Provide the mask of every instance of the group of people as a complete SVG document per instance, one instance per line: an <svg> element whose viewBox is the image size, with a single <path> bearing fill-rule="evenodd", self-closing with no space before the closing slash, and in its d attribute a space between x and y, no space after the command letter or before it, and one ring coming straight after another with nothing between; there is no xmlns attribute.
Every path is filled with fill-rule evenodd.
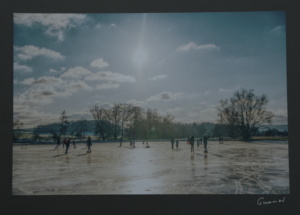
<svg viewBox="0 0 300 215"><path fill-rule="evenodd" d="M176 149L178 149L179 145L179 140L175 140L173 136L171 139L172 149L174 149L174 143L176 143Z"/></svg>
<svg viewBox="0 0 300 215"><path fill-rule="evenodd" d="M130 148L135 148L135 141L134 140L130 140Z"/></svg>
<svg viewBox="0 0 300 215"><path fill-rule="evenodd" d="M129 145L131 149L135 148L135 140L131 139L130 138ZM148 145L148 140L147 138L145 142L145 140L142 142L145 148L150 148L149 143ZM119 147L122 147L123 139L123 138L118 139L120 140L120 144ZM145 143L146 141L146 145L144 145Z"/></svg>
<svg viewBox="0 0 300 215"><path fill-rule="evenodd" d="M202 142L203 140L204 148L204 152L206 153L208 152L207 148L208 140L208 136L204 134L203 138L199 138L197 141L197 147L199 147L200 143L202 146ZM63 141L63 149L65 145L66 147L65 155L66 154L68 154L68 151L70 146L71 140L75 149L76 147L75 140L70 138L66 139L66 137ZM191 152L194 153L194 147L195 139L193 135L189 137L187 141L191 146ZM170 141L171 143L171 148L174 149L174 145L176 142L176 148L178 151L179 144L179 140L175 140L172 136ZM88 148L87 153L91 153L91 146L92 144L91 137L89 136L86 141L87 145ZM134 140L130 140L130 148L135 148L135 142ZM60 145L61 143L60 138L59 136L57 139L57 144L55 148L56 150ZM223 137L220 137L219 139L219 143L222 144L223 144ZM146 144L146 148L149 148L148 141L147 139ZM122 146L122 144L123 140L121 138L120 142L120 146ZM143 144L144 146L144 142L143 140Z"/></svg>
<svg viewBox="0 0 300 215"><path fill-rule="evenodd" d="M71 140L72 140L72 142L75 149L76 147L75 141L73 138L73 140L71 138L65 139L67 138L64 138L63 143L63 149L65 145L66 147L65 155L66 154L68 154L68 151L70 146ZM89 136L86 143L87 143L87 147L88 147L87 153L90 153L91 152L91 148L92 142L90 136ZM55 148L56 149L60 146L61 142L60 137L58 137L57 140L56 144L57 142L57 144Z"/></svg>
<svg viewBox="0 0 300 215"><path fill-rule="evenodd" d="M204 134L203 139L201 138L197 140L197 147L199 147L200 143L201 145L203 140L204 146L204 152L207 153L208 151L207 149L208 137L209 136L205 135ZM194 147L195 139L193 135L189 137L187 141L188 141L188 142L191 146L191 152L194 153ZM179 140L175 140L174 137L171 137L171 141L170 139L171 144L171 148L174 149L174 143L176 143L176 148L178 149L179 144Z"/></svg>

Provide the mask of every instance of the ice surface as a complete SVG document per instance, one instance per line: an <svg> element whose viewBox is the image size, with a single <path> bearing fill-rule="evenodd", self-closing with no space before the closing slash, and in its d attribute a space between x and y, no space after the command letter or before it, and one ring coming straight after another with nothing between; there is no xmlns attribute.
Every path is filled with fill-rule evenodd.
<svg viewBox="0 0 300 215"><path fill-rule="evenodd" d="M64 195L117 194L289 194L288 143L249 143L234 141L227 141L221 144L215 141L208 141L208 153L203 153L203 145L195 146L195 152L191 153L190 146L185 142L180 142L178 150L171 150L171 142L149 142L150 148L145 148L142 142L136 142L136 148L130 149L128 142L124 142L121 148L118 143L93 143L92 152L88 154L85 144L77 144L77 149L70 145L69 154L64 154L65 148L54 149L55 145L26 145L13 147L13 195Z"/></svg>

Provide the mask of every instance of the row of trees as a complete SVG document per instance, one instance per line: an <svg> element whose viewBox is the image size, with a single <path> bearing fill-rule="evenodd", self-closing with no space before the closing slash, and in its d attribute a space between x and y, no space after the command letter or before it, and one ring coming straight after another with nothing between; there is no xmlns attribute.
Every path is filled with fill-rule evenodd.
<svg viewBox="0 0 300 215"><path fill-rule="evenodd" d="M99 135L99 140L102 139L103 140L108 139L110 135L115 141L119 138L124 139L124 138L133 139L144 138L142 139L169 138L174 132L174 128L173 121L174 117L170 114L163 116L159 115L156 110L147 109L147 111L145 111L140 107L129 104L123 103L114 104L112 108L107 109L97 103L89 108L90 112L93 117L95 124L95 134Z"/></svg>
<svg viewBox="0 0 300 215"><path fill-rule="evenodd" d="M209 131L212 136L228 136L234 138L239 138L246 141L250 139L253 135L257 135L265 124L271 124L271 119L275 116L265 108L269 100L266 95L256 96L252 90L243 90L235 92L232 98L220 101L218 112L219 119L218 124L207 130L208 124L192 124L174 123L174 116L171 114L161 115L155 110L149 109L145 110L140 107L125 103L118 103L109 108L96 104L89 107L89 110L93 118L93 130L100 140L114 139L113 140L128 138L126 139L163 139L173 137L186 137L191 135L198 136L202 136ZM60 114L59 123L54 123L49 131L54 139L58 137L66 134L67 130L71 131L72 135L82 138L84 133L91 130L89 121L82 119L75 121L70 121L65 111ZM38 126L35 130L45 128L45 126ZM14 138L19 134L14 132ZM16 125L21 125L18 120Z"/></svg>

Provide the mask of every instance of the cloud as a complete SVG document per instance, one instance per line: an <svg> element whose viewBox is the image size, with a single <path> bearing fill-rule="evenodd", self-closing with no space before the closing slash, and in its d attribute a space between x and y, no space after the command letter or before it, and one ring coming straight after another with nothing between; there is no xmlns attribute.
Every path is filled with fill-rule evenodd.
<svg viewBox="0 0 300 215"><path fill-rule="evenodd" d="M146 107L147 103L143 101L134 99L129 99L131 100L127 100L126 103L131 104L135 106L144 107Z"/></svg>
<svg viewBox="0 0 300 215"><path fill-rule="evenodd" d="M56 70L51 68L49 69L49 73L60 73L66 70L66 68L65 67L61 67L60 70Z"/></svg>
<svg viewBox="0 0 300 215"><path fill-rule="evenodd" d="M83 67L79 66L76 67L74 67L69 69L60 76L62 78L68 78L81 79L85 77L85 76L89 76L93 74L88 70Z"/></svg>
<svg viewBox="0 0 300 215"><path fill-rule="evenodd" d="M150 102L157 101L172 101L177 100L183 98L183 94L181 93L164 92L160 92L162 93L159 93L153 96L151 96L144 101Z"/></svg>
<svg viewBox="0 0 300 215"><path fill-rule="evenodd" d="M101 69L109 66L109 65L106 61L105 62L103 58L99 58L94 60L93 60L90 65L93 67L101 68Z"/></svg>
<svg viewBox="0 0 300 215"><path fill-rule="evenodd" d="M271 28L271 32L276 33L281 33L285 32L285 26L281 25L277 26L272 29Z"/></svg>
<svg viewBox="0 0 300 215"><path fill-rule="evenodd" d="M92 88L82 80L63 80L63 79L50 76L43 76L36 79L32 78L26 79L19 83L30 87L24 91L20 94L14 97L14 106L26 106L34 108L49 104L51 104L55 98L67 97L72 95L79 90L91 90Z"/></svg>
<svg viewBox="0 0 300 215"><path fill-rule="evenodd" d="M85 80L90 81L105 81L122 82L136 82L136 81L135 77L127 75L124 75L119 73L115 73L108 71L104 71L100 72L94 73L86 77Z"/></svg>
<svg viewBox="0 0 300 215"><path fill-rule="evenodd" d="M102 83L104 84L100 84L96 85L95 89L100 89L98 90L107 89L115 89L120 87L120 84L116 83Z"/></svg>
<svg viewBox="0 0 300 215"><path fill-rule="evenodd" d="M64 40L66 31L70 29L75 27L77 25L82 23L86 19L86 15L84 14L41 14L35 13L37 14L29 13L15 13L14 16L14 23L18 25L23 25L31 28L35 26L42 26L45 34L52 37L56 37L58 40L62 41Z"/></svg>
<svg viewBox="0 0 300 215"><path fill-rule="evenodd" d="M152 81L159 80L167 78L167 75L162 74L160 75L158 75L150 78L148 79Z"/></svg>
<svg viewBox="0 0 300 215"><path fill-rule="evenodd" d="M57 73L58 71L54 69L50 68L49 71L51 73Z"/></svg>
<svg viewBox="0 0 300 215"><path fill-rule="evenodd" d="M14 71L19 71L29 73L27 72L32 72L33 71L32 68L25 65L21 65L17 63L14 63L13 67L14 69Z"/></svg>
<svg viewBox="0 0 300 215"><path fill-rule="evenodd" d="M232 93L233 91L234 90L228 89L219 88L218 92L221 93Z"/></svg>
<svg viewBox="0 0 300 215"><path fill-rule="evenodd" d="M58 52L45 48L42 47L42 48L31 45L25 45L27 46L17 47L19 46L14 46L15 56L17 59L27 61L25 60L30 60L34 58L35 57L42 56L56 60L65 60L63 59L67 58Z"/></svg>
<svg viewBox="0 0 300 215"><path fill-rule="evenodd" d="M86 82L79 80L81 81L73 81L67 82L66 87L67 89L72 90L80 89L91 90L91 87L87 84L86 83Z"/></svg>
<svg viewBox="0 0 300 215"><path fill-rule="evenodd" d="M36 84L37 86L37 84L42 85L52 85L61 84L64 82L60 79L55 77L49 76L42 76L35 80L34 78L29 78L22 81L21 84L28 85L32 85Z"/></svg>
<svg viewBox="0 0 300 215"><path fill-rule="evenodd" d="M241 89L243 87L239 85L237 85L235 86L234 87L230 89L220 88L218 89L218 93L231 93L231 94Z"/></svg>
<svg viewBox="0 0 300 215"><path fill-rule="evenodd" d="M189 42L189 43L182 45L177 48L178 51L182 51L199 50L220 50L220 46L219 48L218 46L214 44L210 44L198 45L197 43L193 42Z"/></svg>
<svg viewBox="0 0 300 215"><path fill-rule="evenodd" d="M47 113L40 111L37 110L24 105L14 105L14 117L13 115L14 120L19 120L24 124L24 128L32 128L35 126L43 123L45 119L47 119L47 123L53 123L58 121L59 115L50 113L48 111Z"/></svg>

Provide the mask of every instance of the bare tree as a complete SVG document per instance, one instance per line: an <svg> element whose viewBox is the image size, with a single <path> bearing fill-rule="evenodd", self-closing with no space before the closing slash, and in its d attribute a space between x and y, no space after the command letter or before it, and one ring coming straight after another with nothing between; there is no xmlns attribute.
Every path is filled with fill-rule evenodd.
<svg viewBox="0 0 300 215"><path fill-rule="evenodd" d="M114 106L110 109L111 110L105 111L105 115L110 123L111 123L113 127L111 128L113 129L112 132L114 140L117 140L117 138L120 132L121 128L120 124L122 120L122 105L120 104L114 104Z"/></svg>
<svg viewBox="0 0 300 215"><path fill-rule="evenodd" d="M162 132L162 135L160 135L164 138L171 138L169 137L174 136L174 125L173 123L174 117L173 115L168 113L167 115L162 118L161 128Z"/></svg>
<svg viewBox="0 0 300 215"><path fill-rule="evenodd" d="M17 121L13 121L13 141L17 141L19 139L24 135L24 131L22 130L23 124L23 123L18 120Z"/></svg>
<svg viewBox="0 0 300 215"><path fill-rule="evenodd" d="M123 103L125 104L120 104L120 113L121 111L120 115L121 133L121 137L123 140L124 132L124 125L128 122L129 118L133 113L133 106L129 104Z"/></svg>
<svg viewBox="0 0 300 215"><path fill-rule="evenodd" d="M218 109L219 123L223 125L233 126L238 133L242 140L246 141L250 139L260 127L267 123L270 124L273 116L272 112L266 110L266 106L268 102L267 96L263 94L262 96L257 96L253 93L254 89L248 90L243 89L234 93L233 97L228 100L221 100Z"/></svg>
<svg viewBox="0 0 300 215"><path fill-rule="evenodd" d="M90 107L89 108L90 112L92 116L95 121L95 133L99 135L99 141L101 136L104 141L105 138L105 132L106 130L104 121L106 117L107 114L105 113L107 112L105 108L104 107L99 105L100 104L96 104Z"/></svg>
<svg viewBox="0 0 300 215"><path fill-rule="evenodd" d="M68 123L69 125L68 116L67 117L66 112L64 109L60 115L60 135L58 136L62 137L61 136L66 134Z"/></svg>
<svg viewBox="0 0 300 215"><path fill-rule="evenodd" d="M135 138L140 137L145 138L145 134L144 133L142 119L143 119L142 112L142 108L141 108L137 106L133 106L131 110L132 110L132 114L130 116L128 120L129 121L127 130L127 134L129 138Z"/></svg>
<svg viewBox="0 0 300 215"><path fill-rule="evenodd" d="M147 138L156 138L160 135L158 133L159 131L159 126L161 119L161 118L157 112L157 110L152 110L148 108L146 114L146 123L146 134Z"/></svg>

